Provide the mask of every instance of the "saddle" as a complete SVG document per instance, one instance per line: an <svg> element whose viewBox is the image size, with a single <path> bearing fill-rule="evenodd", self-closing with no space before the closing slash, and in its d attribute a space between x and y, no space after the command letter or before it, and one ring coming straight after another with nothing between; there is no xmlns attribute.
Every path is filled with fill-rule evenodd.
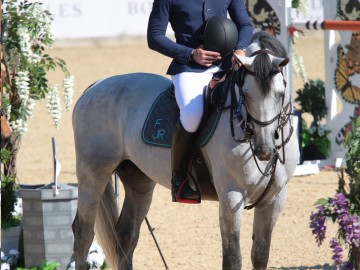
<svg viewBox="0 0 360 270"><path fill-rule="evenodd" d="M201 190L202 198L209 200L218 200L214 187L210 179L210 174L200 149L205 146L210 140L215 131L225 104L231 81L231 74L223 74L223 79L219 80L220 74L216 75L204 90L204 113L199 128L197 141L191 160L191 166L196 175L196 179ZM171 148L172 136L176 124L179 118L180 112L175 97L174 86L172 85L159 95L154 102L150 110L144 123L141 136L143 141L147 144L156 147L160 147Z"/></svg>

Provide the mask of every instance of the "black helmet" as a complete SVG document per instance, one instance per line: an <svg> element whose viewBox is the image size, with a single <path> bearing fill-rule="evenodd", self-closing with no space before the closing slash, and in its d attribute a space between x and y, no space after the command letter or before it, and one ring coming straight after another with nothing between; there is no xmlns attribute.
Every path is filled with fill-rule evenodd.
<svg viewBox="0 0 360 270"><path fill-rule="evenodd" d="M238 39L238 31L236 26L233 21L225 17L219 16L215 16L208 19L205 25L204 34L203 32L204 49L219 52L223 57L228 55L232 53L234 49Z"/></svg>

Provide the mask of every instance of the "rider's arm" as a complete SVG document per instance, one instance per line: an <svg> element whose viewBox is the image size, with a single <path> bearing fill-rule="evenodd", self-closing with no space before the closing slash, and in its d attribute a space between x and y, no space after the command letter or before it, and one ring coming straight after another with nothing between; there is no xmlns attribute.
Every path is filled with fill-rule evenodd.
<svg viewBox="0 0 360 270"><path fill-rule="evenodd" d="M193 48L187 47L183 45L178 44L167 37L166 36L166 32L169 21L170 5L170 0L154 0L152 9L151 13L149 17L147 33L147 40L149 48L169 57L173 58L178 61L182 63L188 63L191 59Z"/></svg>
<svg viewBox="0 0 360 270"><path fill-rule="evenodd" d="M238 41L236 45L236 50L239 49L244 49L248 47L250 45L253 34L253 27L251 23L243 0L231 0L228 10L230 17L236 25L239 32L238 33Z"/></svg>

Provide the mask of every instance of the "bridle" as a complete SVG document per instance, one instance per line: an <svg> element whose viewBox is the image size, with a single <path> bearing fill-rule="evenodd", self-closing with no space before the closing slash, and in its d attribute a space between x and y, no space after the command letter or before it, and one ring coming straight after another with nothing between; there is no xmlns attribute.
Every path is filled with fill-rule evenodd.
<svg viewBox="0 0 360 270"><path fill-rule="evenodd" d="M246 105L246 96L243 90L243 87L246 75L255 76L255 73L247 69L244 64L236 71L232 71L230 86L230 91L231 101L229 106L222 108L225 109L230 109L230 124L233 140L238 143L249 143L256 166L263 176L271 176L268 184L260 198L253 204L244 208L246 209L250 209L254 207L263 199L273 183L275 179L274 175L275 175L276 166L278 159L281 164L285 164L286 159L285 154L285 146L290 140L294 129L290 120L290 117L293 113L293 108L290 96L285 106L285 95L282 95L281 106L280 112L272 118L265 121L261 121L252 116L249 112ZM279 139L279 133L281 133L281 143L275 146L273 155L269 162L270 168L267 173L260 168L253 146L254 130L254 125L265 127L275 122L277 120L277 127L274 136L275 140ZM235 136L235 120L238 120L245 136L241 139ZM278 69L274 69L268 74L268 78L271 78L280 73L283 75L283 81L285 88L287 83L284 77L282 67ZM262 49L254 52L251 56L253 56L264 53L274 55L271 51ZM287 124L289 122L289 131L288 136L284 139L284 128ZM239 90L238 94L239 98L236 97L236 89L235 85L237 85ZM244 107L246 115L241 114ZM282 155L278 152L282 149Z"/></svg>

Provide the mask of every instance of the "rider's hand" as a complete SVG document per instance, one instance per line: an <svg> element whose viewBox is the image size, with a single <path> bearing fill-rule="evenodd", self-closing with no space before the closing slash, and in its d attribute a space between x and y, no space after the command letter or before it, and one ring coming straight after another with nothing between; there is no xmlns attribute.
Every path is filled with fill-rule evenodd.
<svg viewBox="0 0 360 270"><path fill-rule="evenodd" d="M220 53L211 51L204 50L204 49L200 47L193 50L193 61L194 61L199 64L204 66L209 67L215 62L222 59Z"/></svg>
<svg viewBox="0 0 360 270"><path fill-rule="evenodd" d="M238 50L235 50L231 59L232 64L232 68L230 69L237 70L240 66L241 64L237 59L234 54L241 55L241 56L245 56L245 51L241 49L236 49Z"/></svg>

